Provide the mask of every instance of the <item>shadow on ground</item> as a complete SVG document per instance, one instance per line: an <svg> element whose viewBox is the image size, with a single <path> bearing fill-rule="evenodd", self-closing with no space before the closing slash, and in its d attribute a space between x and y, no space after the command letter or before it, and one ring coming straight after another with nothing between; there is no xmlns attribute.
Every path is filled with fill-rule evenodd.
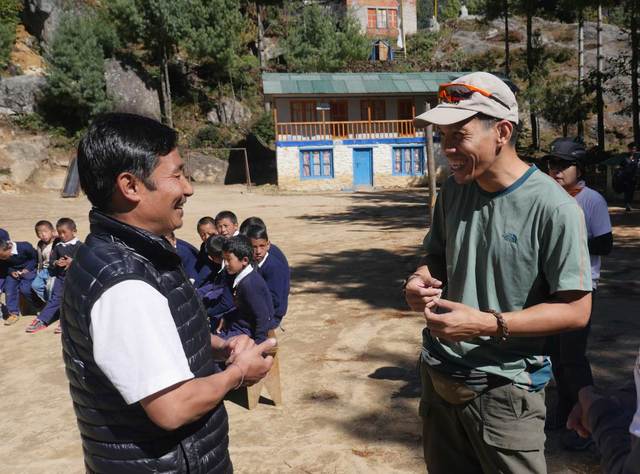
<svg viewBox="0 0 640 474"><path fill-rule="evenodd" d="M428 194L427 190L409 190L402 192L395 191L361 192L351 194L352 204L344 211L335 213L317 214L306 214L297 218L313 222L327 224L341 224L348 223L372 225L383 230L397 230L411 228L425 229L429 226Z"/></svg>
<svg viewBox="0 0 640 474"><path fill-rule="evenodd" d="M331 254L317 254L309 256L303 265L292 267L292 279L298 287L303 287L305 293L315 293L319 295L332 294L342 299L356 299L378 308L407 309L401 293L401 285L408 272L414 269L417 263L418 257L412 254L416 249L406 249L406 252L398 253L378 248L372 248L367 250L353 249Z"/></svg>

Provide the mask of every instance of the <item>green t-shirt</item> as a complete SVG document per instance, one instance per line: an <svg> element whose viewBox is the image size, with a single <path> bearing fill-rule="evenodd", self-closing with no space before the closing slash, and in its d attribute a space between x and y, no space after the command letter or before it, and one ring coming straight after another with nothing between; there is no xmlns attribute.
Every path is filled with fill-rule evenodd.
<svg viewBox="0 0 640 474"><path fill-rule="evenodd" d="M522 309L547 301L555 292L573 290L591 291L590 265L584 216L576 201L548 176L533 166L511 186L497 193L488 193L474 183L459 185L451 178L445 182L438 197L432 225L424 241L425 254L442 258L442 267L446 269L446 285L442 297L482 310L494 309L503 313ZM423 360L441 371L457 377L481 373L497 375L511 380L519 387L537 391L548 382L551 372L548 358L543 355L544 337L512 337L502 343L487 337L479 337L465 342L450 342L433 337L426 328L423 332Z"/></svg>

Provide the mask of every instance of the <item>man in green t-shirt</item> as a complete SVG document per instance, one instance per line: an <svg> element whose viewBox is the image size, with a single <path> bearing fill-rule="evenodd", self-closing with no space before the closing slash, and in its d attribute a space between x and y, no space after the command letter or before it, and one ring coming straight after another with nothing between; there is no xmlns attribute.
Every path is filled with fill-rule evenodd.
<svg viewBox="0 0 640 474"><path fill-rule="evenodd" d="M509 87L494 75L479 71L440 86L440 105L416 118L417 125L437 124L452 175L441 187L430 229L424 241L425 261L405 282L406 299L413 310L423 312L426 320L421 358L423 437L425 459L429 473L518 472L546 472L544 453L544 388L551 375L550 363L543 350L545 336L586 326L591 308L591 278L584 217L575 200L544 173L520 160L515 150L518 110L516 99Z"/></svg>

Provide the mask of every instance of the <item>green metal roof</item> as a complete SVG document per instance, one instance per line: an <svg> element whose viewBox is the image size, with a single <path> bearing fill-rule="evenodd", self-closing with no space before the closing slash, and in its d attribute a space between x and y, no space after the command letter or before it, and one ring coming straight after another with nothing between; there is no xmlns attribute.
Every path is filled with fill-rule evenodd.
<svg viewBox="0 0 640 474"><path fill-rule="evenodd" d="M262 73L264 96L319 95L389 94L414 94L437 93L439 84L452 81L466 73L464 72L419 72L415 73L311 73L305 74L297 73Z"/></svg>

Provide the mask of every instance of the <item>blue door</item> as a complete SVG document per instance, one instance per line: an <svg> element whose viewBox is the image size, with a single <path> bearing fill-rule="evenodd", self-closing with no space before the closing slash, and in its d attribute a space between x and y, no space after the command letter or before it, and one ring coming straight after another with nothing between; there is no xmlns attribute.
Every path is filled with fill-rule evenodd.
<svg viewBox="0 0 640 474"><path fill-rule="evenodd" d="M353 182L354 186L373 186L372 148L365 148L363 149L353 149Z"/></svg>

